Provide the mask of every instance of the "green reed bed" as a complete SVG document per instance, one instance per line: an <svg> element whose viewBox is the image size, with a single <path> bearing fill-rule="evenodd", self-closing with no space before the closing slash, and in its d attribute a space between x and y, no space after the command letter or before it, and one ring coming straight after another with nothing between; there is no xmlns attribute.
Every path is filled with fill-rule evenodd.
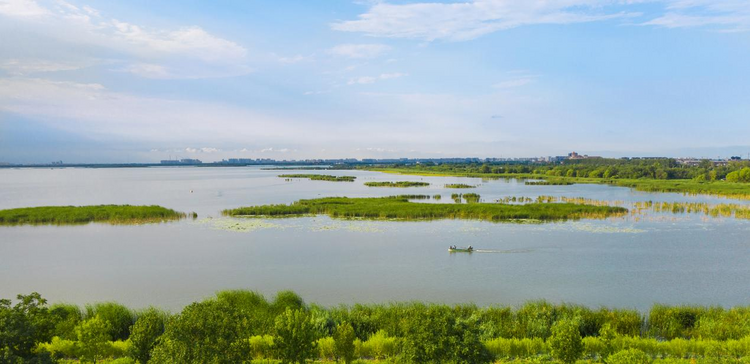
<svg viewBox="0 0 750 364"><path fill-rule="evenodd" d="M244 207L222 211L225 216L295 216L312 214L317 215L321 214L336 218L392 219L401 220L466 219L493 221L512 221L535 220L545 221L590 218L601 218L624 215L628 210L622 207L596 206L562 203L557 204L537 203L522 205L512 205L491 203L452 204L430 203L431 204L410 202L407 195L381 198L355 198L337 197L303 200L298 201L290 205L268 205Z"/></svg>
<svg viewBox="0 0 750 364"><path fill-rule="evenodd" d="M574 182L562 180L542 180L540 181L527 181L526 180L525 185L541 185L545 186L556 185L572 185L575 183Z"/></svg>
<svg viewBox="0 0 750 364"><path fill-rule="evenodd" d="M134 224L163 222L177 220L188 217L185 213L178 212L174 210L159 206L102 205L94 206L53 206L22 208L0 210L0 225L49 224L49 225L82 224L94 222L100 222L114 224ZM196 213L190 213L191 218L197 217Z"/></svg>
<svg viewBox="0 0 750 364"><path fill-rule="evenodd" d="M445 188L461 189L476 188L476 186L475 185L471 185L459 183L455 183L457 184L445 184Z"/></svg>
<svg viewBox="0 0 750 364"><path fill-rule="evenodd" d="M395 182L366 182L364 186L373 187L398 187L396 188L405 187L425 187L431 185L426 182L402 181L397 181Z"/></svg>
<svg viewBox="0 0 750 364"><path fill-rule="evenodd" d="M304 179L308 179L316 181L344 182L353 182L357 178L353 176L335 176L331 175L309 174L282 174L277 177L291 179L297 178Z"/></svg>

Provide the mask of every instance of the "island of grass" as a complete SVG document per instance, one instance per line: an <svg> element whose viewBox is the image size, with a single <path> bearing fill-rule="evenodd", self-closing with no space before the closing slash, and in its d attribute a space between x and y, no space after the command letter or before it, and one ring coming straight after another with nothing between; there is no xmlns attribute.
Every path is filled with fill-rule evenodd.
<svg viewBox="0 0 750 364"><path fill-rule="evenodd" d="M335 176L331 175L309 174L282 174L277 177L284 178L289 178L287 179L297 178L308 179L318 181L345 182L352 182L357 178L353 176Z"/></svg>
<svg viewBox="0 0 750 364"><path fill-rule="evenodd" d="M425 187L431 185L426 182L402 181L397 181L395 182L366 182L364 186L373 187Z"/></svg>
<svg viewBox="0 0 750 364"><path fill-rule="evenodd" d="M304 200L300 200L290 205L263 205L224 210L223 214L228 216L269 217L289 217L324 214L334 218L390 219L401 220L466 219L493 221L521 221L530 220L547 221L574 220L584 218L601 218L624 215L628 210L621 207L599 206L565 203L534 203L522 205L515 205L492 203L451 204L410 202L409 195L377 198L357 198L335 197Z"/></svg>
<svg viewBox="0 0 750 364"><path fill-rule="evenodd" d="M541 180L539 181L527 181L526 180L525 185L542 185L546 186L551 185L572 185L575 183L574 182L563 180Z"/></svg>
<svg viewBox="0 0 750 364"><path fill-rule="evenodd" d="M0 210L0 225L51 225L84 224L94 222L117 224L131 224L154 223L178 220L188 216L184 213L178 212L174 210L159 206L103 205L93 206L53 206L22 208ZM192 218L198 217L195 213L191 213Z"/></svg>
<svg viewBox="0 0 750 364"><path fill-rule="evenodd" d="M447 184L446 183L445 188L462 189L472 188L476 188L476 186L475 185L471 185L459 183L454 183L456 184Z"/></svg>

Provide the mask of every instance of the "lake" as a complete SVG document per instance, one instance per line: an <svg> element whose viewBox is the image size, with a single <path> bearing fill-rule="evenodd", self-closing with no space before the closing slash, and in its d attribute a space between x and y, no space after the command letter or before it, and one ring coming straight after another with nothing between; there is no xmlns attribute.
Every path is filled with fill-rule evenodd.
<svg viewBox="0 0 750 364"><path fill-rule="evenodd" d="M535 299L646 310L654 303L734 306L750 304L750 220L681 214L651 213L623 218L530 224L451 220L416 222L336 220L324 216L281 219L240 219L221 217L222 209L261 204L288 203L301 199L334 196L364 197L404 194L442 194L442 202L451 202L450 193L479 193L486 202L509 196L562 196L621 202L625 206L636 201L734 203L746 205L750 202L715 197L643 192L603 185L529 186L515 180L483 180L476 178L408 176L361 171L274 171L251 167L215 168L201 167L162 167L109 169L0 169L0 209L32 206L110 204L155 204L186 212L197 212L200 218L170 223L134 226L89 225L0 227L0 299L36 291L52 302L87 303L112 300L134 307L159 306L176 311L185 305L225 289L254 289L270 297L279 290L292 289L308 301L327 305L416 300L450 303L473 302L481 305L502 304L514 305ZM314 173L357 176L354 183L282 179L276 176L283 173ZM416 188L369 188L364 181L429 181L432 186ZM482 250L472 254L447 253L448 245L470 245ZM447 182L477 185L475 189L454 190L442 188Z"/></svg>

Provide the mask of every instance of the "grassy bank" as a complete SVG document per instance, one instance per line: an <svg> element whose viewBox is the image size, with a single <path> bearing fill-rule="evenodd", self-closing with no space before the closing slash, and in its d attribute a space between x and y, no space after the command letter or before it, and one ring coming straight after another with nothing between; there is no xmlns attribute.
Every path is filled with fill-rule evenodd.
<svg viewBox="0 0 750 364"><path fill-rule="evenodd" d="M186 218L186 214L159 206L102 205L94 206L54 206L23 208L0 210L0 225L49 224L49 225L82 224L97 222L115 224L134 224L164 222ZM197 217L193 212L192 217Z"/></svg>
<svg viewBox="0 0 750 364"><path fill-rule="evenodd" d="M395 187L399 188L408 187L425 187L431 185L426 182L402 181L397 181L395 182L366 182L364 186L373 187Z"/></svg>
<svg viewBox="0 0 750 364"><path fill-rule="evenodd" d="M611 364L670 363L747 363L750 356L750 307L663 306L655 304L647 314L632 309L594 308L571 304L555 304L544 301L532 301L517 307L501 306L479 307L472 304L451 305L416 302L325 307L306 303L292 291L280 292L271 301L256 292L237 290L220 292L214 297L190 304L178 313L172 314L155 309L135 310L113 302L101 303L81 307L67 304L48 305L38 293L18 297L17 301L0 300L0 316L15 324L0 325L0 352L8 362L89 362L118 359L117 363L224 363L333 362L438 363L606 363Z"/></svg>
<svg viewBox="0 0 750 364"><path fill-rule="evenodd" d="M743 199L750 199L750 183L736 183L723 181L703 182L685 179L624 179L577 177L564 177L548 176L540 174L522 173L504 173L500 174L488 173L471 173L459 171L435 171L407 168L376 168L369 170L382 172L408 175L468 177L490 179L545 179L546 183L539 183L533 182L528 184L566 185L578 183L601 184L632 188L639 191L650 192L668 192L697 195L701 194Z"/></svg>
<svg viewBox="0 0 750 364"><path fill-rule="evenodd" d="M536 203L521 205L513 205L493 203L449 204L432 203L428 204L411 202L404 196L378 198L352 198L338 197L302 200L289 205L268 205L244 207L222 211L225 216L295 216L311 214L322 214L337 218L393 219L404 220L463 219L497 221L538 220L542 221L590 218L603 218L625 214L627 209L619 207L558 203Z"/></svg>
<svg viewBox="0 0 750 364"><path fill-rule="evenodd" d="M277 177L292 179L296 178L307 179L318 181L345 182L352 182L357 178L353 176L335 176L331 175L309 174L282 174Z"/></svg>

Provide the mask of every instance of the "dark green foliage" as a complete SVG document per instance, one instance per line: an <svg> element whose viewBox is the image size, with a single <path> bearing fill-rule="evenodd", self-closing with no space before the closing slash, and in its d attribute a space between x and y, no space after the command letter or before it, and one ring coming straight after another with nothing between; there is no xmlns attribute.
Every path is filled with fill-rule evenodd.
<svg viewBox="0 0 750 364"><path fill-rule="evenodd" d="M28 295L17 295L18 302L14 305L7 299L0 299L0 357L9 362L25 360L41 360L34 352L37 343L51 341L54 322L46 305L47 301L35 292Z"/></svg>
<svg viewBox="0 0 750 364"><path fill-rule="evenodd" d="M276 315L283 313L288 309L295 310L305 310L305 305L303 299L298 295L294 292L290 291L279 291L271 305L271 311Z"/></svg>
<svg viewBox="0 0 750 364"><path fill-rule="evenodd" d="M467 320L457 317L448 306L429 306L424 309L416 309L402 324L404 342L402 351L403 361L410 363L443 363L447 362L462 363L488 363L493 359L481 342L478 327L473 320Z"/></svg>
<svg viewBox="0 0 750 364"><path fill-rule="evenodd" d="M425 187L430 185L429 183L425 182L401 181L395 182L366 182L364 186L373 187Z"/></svg>
<svg viewBox="0 0 750 364"><path fill-rule="evenodd" d="M224 215L235 216L290 216L306 214L325 214L335 218L399 219L406 220L453 219L470 219L494 221L534 220L558 220L588 218L599 218L626 213L627 209L620 207L600 206L566 203L532 203L521 205L490 203L457 204L421 203L412 202L401 196L378 198L323 198L297 201L291 205L270 205L246 207L223 211Z"/></svg>
<svg viewBox="0 0 750 364"><path fill-rule="evenodd" d="M104 302L91 305L86 305L86 317L91 318L98 316L107 324L110 340L126 340L129 336L131 327L135 321L135 314L128 308L123 305L113 302Z"/></svg>
<svg viewBox="0 0 750 364"><path fill-rule="evenodd" d="M275 319L275 335L274 344L278 356L282 361L282 363L297 363L302 364L308 359L316 358L317 336L313 325L308 314L302 310L289 308Z"/></svg>
<svg viewBox="0 0 750 364"><path fill-rule="evenodd" d="M58 206L23 208L0 210L0 225L39 224L83 224L93 222L105 222L113 224L124 224L160 222L184 218L186 215L173 210L158 206L103 205L96 206Z"/></svg>
<svg viewBox="0 0 750 364"><path fill-rule="evenodd" d="M607 360L607 364L649 364L653 362L650 356L649 356L642 351L637 349L629 349L620 351L610 356Z"/></svg>
<svg viewBox="0 0 750 364"><path fill-rule="evenodd" d="M76 338L75 328L83 319L83 314L79 306L70 304L54 304L50 307L49 311L55 324L54 335L67 340L75 340Z"/></svg>
<svg viewBox="0 0 750 364"><path fill-rule="evenodd" d="M552 328L552 335L549 341L553 357L564 363L574 363L583 355L583 344L579 329L580 324L577 320L571 319L563 319L555 323Z"/></svg>
<svg viewBox="0 0 750 364"><path fill-rule="evenodd" d="M153 308L151 308L139 314L136 321L130 329L130 337L131 345L128 355L135 360L142 364L147 364L151 356L151 352L155 346L159 337L164 333L165 325L167 314Z"/></svg>
<svg viewBox="0 0 750 364"><path fill-rule="evenodd" d="M692 337L693 330L701 315L708 311L705 307L682 306L666 306L657 304L652 307L649 316L649 328L650 334L656 337L667 339Z"/></svg>
<svg viewBox="0 0 750 364"><path fill-rule="evenodd" d="M284 178L301 178L319 181L344 182L352 182L357 178L353 176L334 176L330 175L308 174L284 174L277 177Z"/></svg>
<svg viewBox="0 0 750 364"><path fill-rule="evenodd" d="M356 338L353 327L347 323L342 323L337 326L333 336L335 343L335 352L337 357L344 361L345 364L349 364L354 360L355 350L354 341Z"/></svg>

